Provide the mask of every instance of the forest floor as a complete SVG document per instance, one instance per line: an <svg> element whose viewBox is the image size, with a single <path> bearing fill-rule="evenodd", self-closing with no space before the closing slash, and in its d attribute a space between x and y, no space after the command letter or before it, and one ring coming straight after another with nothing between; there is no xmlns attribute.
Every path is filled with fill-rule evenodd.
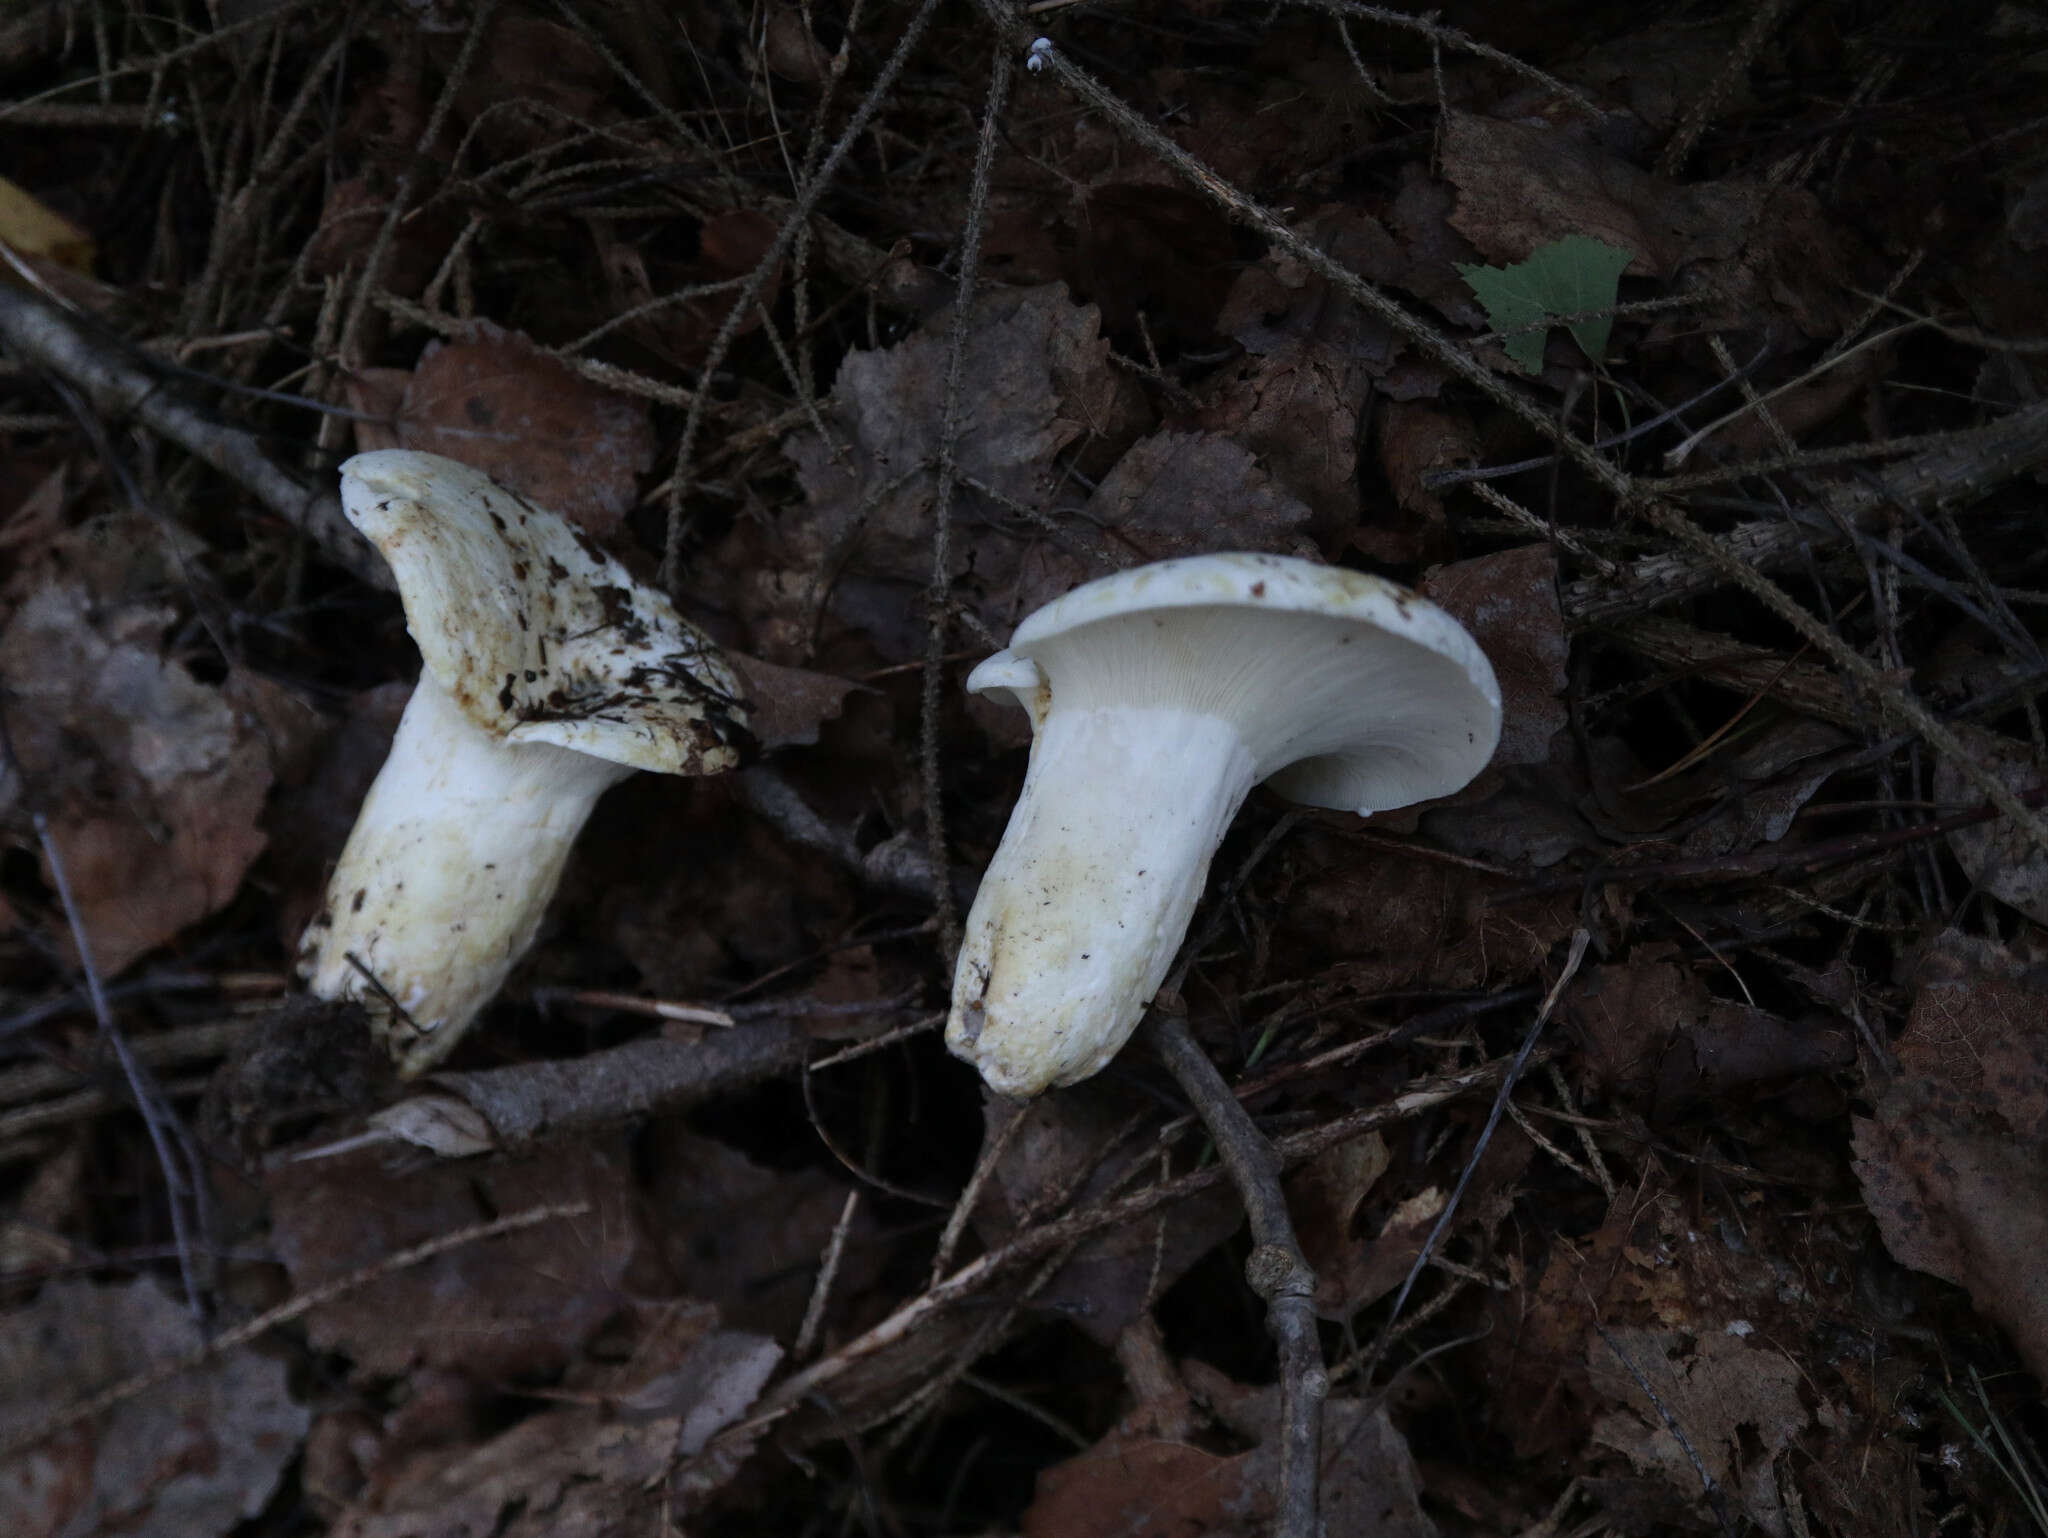
<svg viewBox="0 0 2048 1538"><path fill-rule="evenodd" d="M1704 1533L1877 1538L2048 1533L2048 748L2036 699L2048 686L2048 9L2023 3L1451 4L1422 16L1358 3L644 0L34 0L0 12L0 1522L9 1538L1007 1533L1053 1538L1264 1533L1305 1489L1329 1538ZM1026 614L1081 582L1140 562L1225 549L1331 561L1413 586L1464 622L1500 678L1501 748L1463 792L1368 820L1254 793L1227 838L1161 1017L1097 1077L1020 1105L992 1095L942 1041L958 928L1023 782L1029 719L961 687ZM737 658L753 739L735 773L634 777L598 804L528 956L436 1076L402 1079L365 1011L304 998L295 953L421 667L390 579L334 501L341 460L392 446L457 457L568 519ZM1316 1277L1304 1358L1277 1350L1227 1119L1240 1105L1286 1196L1276 1220ZM1326 1378L1318 1461L1288 1463L1290 1408ZM1182 1024L1228 1086L1207 1100L1161 1044Z"/></svg>

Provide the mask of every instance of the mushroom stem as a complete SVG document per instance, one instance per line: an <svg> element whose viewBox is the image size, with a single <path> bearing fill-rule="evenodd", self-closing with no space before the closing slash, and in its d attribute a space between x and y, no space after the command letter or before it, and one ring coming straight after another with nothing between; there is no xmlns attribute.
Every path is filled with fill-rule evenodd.
<svg viewBox="0 0 2048 1538"><path fill-rule="evenodd" d="M510 745L473 724L445 689L424 673L408 702L389 754L367 796L328 886L326 904L301 941L301 970L316 998L359 998L375 1013L395 1015L389 1023L406 1076L425 1071L446 1054L531 944L561 875L569 850L602 792L633 772L632 768L551 744Z"/></svg>
<svg viewBox="0 0 2048 1538"><path fill-rule="evenodd" d="M952 1052L974 1063L992 1089L1022 1098L1093 1075L1127 1042L1168 971L1206 883L1210 860L1257 776L1257 763L1235 725L1213 714L1177 707L1060 709L1046 714L1033 747L1023 791L967 919L947 1039Z"/></svg>

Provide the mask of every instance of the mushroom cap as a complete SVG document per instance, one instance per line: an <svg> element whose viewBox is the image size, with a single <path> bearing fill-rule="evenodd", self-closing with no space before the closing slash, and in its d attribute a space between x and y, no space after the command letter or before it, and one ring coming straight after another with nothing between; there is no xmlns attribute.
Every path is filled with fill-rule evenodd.
<svg viewBox="0 0 2048 1538"><path fill-rule="evenodd" d="M388 450L359 454L342 464L342 503L349 520L378 547L391 567L425 669L475 725L508 744L552 744L637 769L678 774L710 774L736 768L749 741L740 683L711 640L679 615L666 596L644 585L573 525L457 461L420 451Z"/></svg>
<svg viewBox="0 0 2048 1538"><path fill-rule="evenodd" d="M1040 721L1047 709L1125 704L1198 710L1232 719L1255 759L1257 778L1295 802L1368 814L1448 794L1467 784L1490 760L1499 735L1500 693L1490 662L1463 627L1442 609L1397 585L1370 575L1273 554L1223 553L1162 561L1089 582L1042 607L1019 624L1008 649L984 661L967 680L975 692L1010 692ZM1035 664L1038 684L1019 664Z"/></svg>

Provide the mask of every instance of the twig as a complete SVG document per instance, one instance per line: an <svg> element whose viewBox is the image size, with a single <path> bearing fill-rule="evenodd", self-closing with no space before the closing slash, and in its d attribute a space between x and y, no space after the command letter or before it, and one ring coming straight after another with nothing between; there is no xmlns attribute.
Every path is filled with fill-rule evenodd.
<svg viewBox="0 0 2048 1538"><path fill-rule="evenodd" d="M1314 1303L1316 1278L1296 1240L1280 1181L1280 1159L1207 1055L1194 1041L1183 1015L1155 1008L1146 1021L1147 1039L1192 1104L1246 1208L1255 1247L1246 1265L1246 1281L1267 1305L1267 1326L1278 1352L1281 1393L1281 1439L1273 1532L1277 1538L1313 1538L1317 1531L1317 1491L1320 1454L1321 1408L1328 1389Z"/></svg>
<svg viewBox="0 0 2048 1538"><path fill-rule="evenodd" d="M588 1201L540 1206L440 1236L387 1257L306 1292L214 1337L206 1345L75 1401L0 1444L1 1463L72 1424L99 1415L298 1318L316 1308L395 1273L464 1246L549 1222L584 1216L594 1210Z"/></svg>
<svg viewBox="0 0 2048 1538"><path fill-rule="evenodd" d="M132 418L233 480L268 509L316 543L327 558L370 586L389 590L395 585L383 558L346 520L334 490L312 488L271 460L253 434L175 396L153 368L145 365L127 344L82 315L73 314L17 286L0 283L0 339L22 364L47 373L81 391L99 413L113 420Z"/></svg>
<svg viewBox="0 0 2048 1538"><path fill-rule="evenodd" d="M866 132L879 106L905 67L937 9L937 0L922 0L879 73L813 177L800 191L769 247L750 273L706 351L699 378L707 379L723 364L744 319L753 313L770 276L778 269L798 230L810 217L852 148ZM684 523L682 505L694 478L695 450L711 391L699 389L687 409L670 483L668 514L660 576L661 585L673 591L679 574Z"/></svg>
<svg viewBox="0 0 2048 1538"><path fill-rule="evenodd" d="M1200 1168L1121 1197L1105 1199L1064 1218L1036 1227L970 1262L831 1355L779 1384L763 1398L749 1421L722 1434L733 1445L751 1445L751 1438L817 1395L862 1362L895 1345L1010 1272L1054 1254L1092 1233L1135 1223L1166 1206L1224 1183L1228 1172L1219 1164ZM1326 1124L1276 1139L1273 1148L1285 1168L1499 1081L1510 1064L1494 1060L1470 1070L1417 1084L1382 1104L1346 1115ZM1541 1048L1532 1058L1549 1058Z"/></svg>
<svg viewBox="0 0 2048 1538"><path fill-rule="evenodd" d="M1543 1028L1553 1012L1563 992L1580 967L1591 937L1589 931L1581 927L1573 933L1565 965L1535 1016L1516 1055L1502 1077L1490 1113L1450 1195L1396 1295L1375 1346L1365 1359L1361 1370L1368 1380L1390 1343L1408 1296L1455 1216L1463 1196L1505 1110L1515 1086L1529 1062Z"/></svg>
<svg viewBox="0 0 2048 1538"><path fill-rule="evenodd" d="M921 678L920 761L927 855L933 871L944 871L948 865L940 761L939 722L946 636L950 611L952 506L959 475L957 452L962 426L962 377L999 123L1012 76L1008 45L998 37L993 53L992 68L972 177L948 347L932 517L932 577L927 593L928 619L926 665ZM941 880L934 893L944 963L951 968L961 945L960 923L949 886Z"/></svg>
<svg viewBox="0 0 2048 1538"><path fill-rule="evenodd" d="M207 1229L205 1171L192 1140L148 1069L139 1061L115 1021L91 949L90 937L77 906L62 853L51 835L46 815L39 809L32 814L33 827L67 921L99 1031L120 1064L128 1089L143 1119L165 1181L167 1201L188 1307L197 1323L206 1318L204 1290L199 1279L192 1226Z"/></svg>
<svg viewBox="0 0 2048 1538"><path fill-rule="evenodd" d="M652 1037L566 1061L537 1062L481 1071L436 1073L430 1082L459 1097L488 1122L501 1147L513 1147L572 1132L613 1125L690 1105L799 1067L807 1044L807 1036L791 1021L774 1021L719 1031L692 1045Z"/></svg>
<svg viewBox="0 0 2048 1538"><path fill-rule="evenodd" d="M791 1354L793 1360L803 1360L810 1355L815 1345L850 1230L862 1196L861 1187L855 1186L850 1188L820 1264L820 1269Z"/></svg>

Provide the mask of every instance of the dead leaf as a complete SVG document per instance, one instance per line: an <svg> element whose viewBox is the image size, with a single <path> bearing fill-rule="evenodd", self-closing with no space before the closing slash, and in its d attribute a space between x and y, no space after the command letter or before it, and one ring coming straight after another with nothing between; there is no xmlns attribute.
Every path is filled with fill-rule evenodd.
<svg viewBox="0 0 2048 1538"><path fill-rule="evenodd" d="M847 696L863 686L831 675L785 667L733 651L723 653L739 677L749 708L749 728L762 750L794 745L816 745L823 723L839 716Z"/></svg>
<svg viewBox="0 0 2048 1538"><path fill-rule="evenodd" d="M668 1506L658 1485L676 1461L683 1417L620 1418L608 1408L578 1407L535 1415L481 1446L423 1460L398 1482L374 1493L346 1512L332 1525L333 1538L537 1538L555 1538L562 1534L618 1534L650 1531Z"/></svg>
<svg viewBox="0 0 2048 1538"><path fill-rule="evenodd" d="M844 1209L847 1183L820 1169L776 1170L761 1166L726 1144L667 1125L656 1134L665 1178L647 1197L655 1232L672 1273L686 1294L717 1304L727 1323L787 1339L794 1338L810 1296L820 1260ZM834 1294L842 1304L872 1284L882 1259L880 1233L868 1204L864 1202L848 1235Z"/></svg>
<svg viewBox="0 0 2048 1538"><path fill-rule="evenodd" d="M560 1143L531 1158L387 1168L374 1151L279 1166L267 1176L275 1247L299 1292L376 1263L411 1246L502 1214L550 1203L589 1201L592 1213L460 1247L420 1265L400 1269L310 1313L307 1332L317 1348L347 1355L360 1379L391 1377L425 1364L486 1382L559 1371L629 1295L628 1272L643 1246L626 1152L617 1142Z"/></svg>
<svg viewBox="0 0 2048 1538"><path fill-rule="evenodd" d="M1014 600L1015 614L1025 614L1091 578L1134 564L1220 550L1240 550L1313 555L1305 534L1313 519L1309 507L1276 484L1245 447L1219 434L1166 431L1141 439L1115 464L1090 497L1076 533L1064 546L1040 542L1025 554Z"/></svg>
<svg viewBox="0 0 2048 1538"><path fill-rule="evenodd" d="M933 477L944 411L948 324L942 315L933 326L882 352L851 352L842 363L823 416L833 444L803 432L784 444L807 497L807 516L787 530L787 555L798 568L775 597L795 645L807 640L810 605L827 598L841 621L868 633L882 655L897 661L922 654L925 628L903 596L930 583ZM1119 448L1129 439L1133 407L1125 385L1112 374L1095 310L1071 304L1063 284L993 292L976 299L963 365L959 472L1023 506L1054 517L1060 479L1055 457L1097 436ZM1045 538L1039 529L963 484L955 510L954 567L964 594L990 600L987 617L1003 625L1023 554Z"/></svg>
<svg viewBox="0 0 2048 1538"><path fill-rule="evenodd" d="M1111 1146L1116 1132L1130 1124L1132 1094L1096 1079L1023 1104L983 1091L984 1144L1006 1136L1006 1146L973 1219L976 1232L991 1249L1052 1214L1084 1203L1125 1179L1135 1159L1156 1167L1159 1153L1148 1141ZM1057 1311L1101 1344L1108 1345L1203 1255L1242 1224L1242 1209L1233 1193L1213 1189L1171 1205L1141 1223L1103 1231L1084 1240L1053 1281L1034 1295L1033 1306Z"/></svg>
<svg viewBox="0 0 2048 1538"><path fill-rule="evenodd" d="M429 343L412 373L394 424L399 447L442 454L482 470L502 485L556 511L599 539L614 533L638 498L638 479L652 464L653 438L645 404L595 385L521 334L478 320L467 340Z"/></svg>
<svg viewBox="0 0 2048 1538"><path fill-rule="evenodd" d="M1228 1457L1177 1443L1110 1437L1096 1447L1040 1474L1036 1498L1022 1521L1026 1538L1202 1538L1254 1538L1269 1529L1278 1472L1278 1389L1241 1387L1204 1362L1185 1363L1188 1385L1234 1433L1259 1444L1251 1451ZM1319 1527L1325 1538L1435 1538L1438 1529L1420 1509L1420 1485L1411 1451L1382 1408L1339 1397L1324 1404L1318 1504Z"/></svg>
<svg viewBox="0 0 2048 1538"><path fill-rule="evenodd" d="M245 1347L173 1377L92 1421L75 1425L0 1466L0 1528L12 1538L43 1538L110 1531L146 1531L155 1538L214 1538L262 1511L307 1431L311 1415L288 1394L286 1363ZM108 1286L70 1279L47 1283L33 1304L0 1317L0 1438L11 1437L46 1416L52 1406L187 1355L203 1344L198 1326L151 1279Z"/></svg>
<svg viewBox="0 0 2048 1538"><path fill-rule="evenodd" d="M1374 559L1397 566L1438 559L1448 552L1450 537L1442 498L1422 484L1426 472L1472 463L1479 457L1479 440L1466 414L1419 401L1395 401L1378 414L1376 444L1380 469L1394 495L1395 508L1366 506L1352 544Z"/></svg>
<svg viewBox="0 0 2048 1538"><path fill-rule="evenodd" d="M1420 584L1419 591L1460 620L1491 661L1502 695L1501 736L1489 769L1541 763L1549 759L1552 739L1567 723L1562 695L1567 685L1568 642L1564 630L1555 553L1548 545L1528 545L1439 567Z"/></svg>
<svg viewBox="0 0 2048 1538"><path fill-rule="evenodd" d="M1599 144L1591 131L1498 120L1456 111L1447 118L1443 148L1444 177L1459 189L1457 208L1449 221L1492 261L1518 261L1566 235L1579 234L1631 253L1629 274L1671 278L1683 264L1705 258L1733 258L1765 195L1762 187L1704 183L1681 186L1645 172Z"/></svg>
<svg viewBox="0 0 2048 1538"><path fill-rule="evenodd" d="M1227 1457L1179 1443L1140 1441L1102 1445L1040 1473L1035 1499L1021 1523L1025 1538L1197 1538L1234 1531L1231 1512L1244 1496L1246 1454Z"/></svg>
<svg viewBox="0 0 2048 1538"><path fill-rule="evenodd" d="M95 962L107 975L116 973L230 901L266 841L257 824L273 777L269 747L256 723L160 650L173 613L151 605L99 606L78 583L53 581L28 597L0 637L0 676L10 697L7 721L15 765L0 780L0 802L12 803L26 793L49 812L52 836L73 891Z"/></svg>
<svg viewBox="0 0 2048 1538"><path fill-rule="evenodd" d="M2040 923L2048 923L2048 855L2008 818L2000 817L1974 827L1955 830L1947 835L1949 846L1967 874L1982 889ZM2048 781L2040 756L2029 744L1963 721L1953 728L1975 762L2017 793L2027 793ZM1978 803L1982 795L1946 755L1937 757L1932 790L1937 800L1961 807Z"/></svg>
<svg viewBox="0 0 2048 1538"><path fill-rule="evenodd" d="M1769 1472L1779 1453L1810 1420L1799 1399L1800 1368L1780 1351L1754 1346L1726 1332L1701 1333L1689 1345L1679 1332L1621 1328L1590 1335L1586 1349L1591 1384L1597 1393L1620 1407L1595 1422L1594 1440L1623 1453L1639 1471L1655 1474L1709 1513L1716 1507L1702 1486L1695 1460L1715 1483L1728 1509L1743 1510L1771 1532L1779 1498Z"/></svg>
<svg viewBox="0 0 2048 1538"><path fill-rule="evenodd" d="M1888 1249L1901 1263L1968 1288L1977 1307L2004 1327L2035 1374L2048 1379L2048 1157L2048 1003L2033 974L1997 945L1949 931L1929 945L1905 1031L1894 1044L1901 1071L1878 1091L1874 1117L1855 1120L1855 1172Z"/></svg>

